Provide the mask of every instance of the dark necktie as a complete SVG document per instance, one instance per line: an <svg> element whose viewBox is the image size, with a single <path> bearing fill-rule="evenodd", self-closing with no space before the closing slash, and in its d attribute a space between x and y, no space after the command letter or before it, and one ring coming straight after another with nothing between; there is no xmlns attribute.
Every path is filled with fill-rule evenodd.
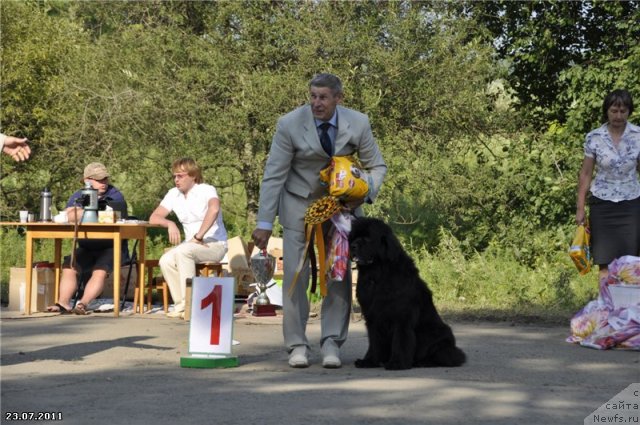
<svg viewBox="0 0 640 425"><path fill-rule="evenodd" d="M322 146L326 153L330 156L332 156L332 144L331 139L328 133L328 129L332 126L331 125L330 123L325 122L320 125L322 132L320 137L320 141Z"/></svg>

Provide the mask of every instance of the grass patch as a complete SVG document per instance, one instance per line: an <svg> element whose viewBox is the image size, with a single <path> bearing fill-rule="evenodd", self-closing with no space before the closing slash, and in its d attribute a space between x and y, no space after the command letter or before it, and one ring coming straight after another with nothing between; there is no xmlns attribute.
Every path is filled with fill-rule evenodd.
<svg viewBox="0 0 640 425"><path fill-rule="evenodd" d="M422 276L428 283L433 293L434 301L443 314L464 319L498 320L539 323L567 323L572 316L589 301L597 297L597 271L584 276L580 276L565 251L548 254L549 260L539 261L534 269L522 264L509 251L490 246L484 253L476 253L469 257L463 255L460 243L451 236L443 239L435 253L431 253L424 249L416 250L411 253Z"/></svg>
<svg viewBox="0 0 640 425"><path fill-rule="evenodd" d="M484 322L508 322L512 324L525 324L551 326L560 325L569 327L570 319L577 311L566 309L553 309L532 307L523 309L516 310L509 308L498 309L478 308L470 308L467 306L451 305L444 303L437 305L438 310L445 321Z"/></svg>

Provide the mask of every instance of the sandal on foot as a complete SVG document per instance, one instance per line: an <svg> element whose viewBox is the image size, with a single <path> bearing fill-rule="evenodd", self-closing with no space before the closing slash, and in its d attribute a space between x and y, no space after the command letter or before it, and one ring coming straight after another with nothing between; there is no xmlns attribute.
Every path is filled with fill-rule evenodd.
<svg viewBox="0 0 640 425"><path fill-rule="evenodd" d="M72 312L77 315L87 315L91 313L88 310L87 312L87 307L84 303L80 302L78 302Z"/></svg>
<svg viewBox="0 0 640 425"><path fill-rule="evenodd" d="M61 314L62 315L70 314L73 312L62 305L58 303L55 304L55 305L47 307L47 312L51 312L53 313L57 312Z"/></svg>

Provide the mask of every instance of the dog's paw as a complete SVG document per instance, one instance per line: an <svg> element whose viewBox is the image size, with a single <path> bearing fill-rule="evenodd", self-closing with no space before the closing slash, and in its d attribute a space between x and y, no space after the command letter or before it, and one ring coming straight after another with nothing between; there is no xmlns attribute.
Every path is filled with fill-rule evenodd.
<svg viewBox="0 0 640 425"><path fill-rule="evenodd" d="M357 359L354 364L356 368L374 368L379 366L379 365L374 363L367 359Z"/></svg>

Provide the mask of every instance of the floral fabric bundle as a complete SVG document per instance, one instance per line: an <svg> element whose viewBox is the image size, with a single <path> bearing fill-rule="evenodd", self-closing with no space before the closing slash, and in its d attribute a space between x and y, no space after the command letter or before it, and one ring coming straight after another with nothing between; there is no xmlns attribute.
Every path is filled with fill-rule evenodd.
<svg viewBox="0 0 640 425"><path fill-rule="evenodd" d="M609 282L617 283L621 279L626 279L635 282L640 272L640 258L636 257L628 258L622 257L609 264L610 275L600 281L600 290L598 299L590 302L571 319L571 335L567 338L567 342L578 343L583 346L598 349L622 348L640 351L640 303L626 307L615 308L611 294Z"/></svg>
<svg viewBox="0 0 640 425"><path fill-rule="evenodd" d="M640 257L630 256L623 256L611 262L608 268L609 274L607 280L607 284L640 285Z"/></svg>

